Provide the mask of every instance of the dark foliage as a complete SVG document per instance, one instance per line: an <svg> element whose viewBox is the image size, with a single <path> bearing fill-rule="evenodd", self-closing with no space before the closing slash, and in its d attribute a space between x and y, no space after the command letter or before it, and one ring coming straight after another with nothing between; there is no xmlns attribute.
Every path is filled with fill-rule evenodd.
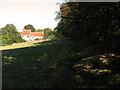
<svg viewBox="0 0 120 90"><path fill-rule="evenodd" d="M29 24L23 27L25 28L23 29L30 30L33 32L35 32L35 27L34 29L33 25Z"/></svg>
<svg viewBox="0 0 120 90"><path fill-rule="evenodd" d="M112 3L114 2L108 3L102 3L98 2L94 3L82 3L78 2L80 3L65 3L62 5L61 4L62 9L60 13L61 17L61 19L59 23L56 28L58 32L60 32L65 36L63 37L68 37L74 40L83 40L89 43L90 44L95 45L93 44L98 44L111 45L111 47L112 47L116 46L117 48L120 43L120 22L119 24L120 19L119 18L120 14L119 10L120 8L119 3ZM66 12L68 12L67 14L63 14ZM67 10L66 8L67 6Z"/></svg>

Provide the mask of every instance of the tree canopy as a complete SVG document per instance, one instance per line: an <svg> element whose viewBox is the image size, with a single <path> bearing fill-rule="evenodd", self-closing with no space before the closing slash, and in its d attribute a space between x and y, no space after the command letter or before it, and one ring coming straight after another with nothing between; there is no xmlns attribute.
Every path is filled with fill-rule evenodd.
<svg viewBox="0 0 120 90"><path fill-rule="evenodd" d="M91 43L106 42L106 43L109 42L113 43L114 41L116 44L120 36L120 23L119 25L120 18L119 20L120 12L120 8L119 3L115 2L96 2L92 3L92 2L87 3L89 2L84 3L82 2L71 2L73 3L68 2L66 3L61 4L61 7L59 12L58 15L60 15L61 19L59 23L56 28L58 32L60 32L66 37L68 37L72 39L79 40L85 40Z"/></svg>
<svg viewBox="0 0 120 90"><path fill-rule="evenodd" d="M29 24L23 27L25 28L23 29L30 30L33 32L35 32L35 27L34 29L33 25Z"/></svg>
<svg viewBox="0 0 120 90"><path fill-rule="evenodd" d="M5 27L1 28L2 34L2 45L5 45L15 43L24 41L24 39L23 41L19 33L16 28L13 24L7 24Z"/></svg>
<svg viewBox="0 0 120 90"><path fill-rule="evenodd" d="M44 34L45 36L49 36L51 34L52 30L49 28L45 28L44 30Z"/></svg>

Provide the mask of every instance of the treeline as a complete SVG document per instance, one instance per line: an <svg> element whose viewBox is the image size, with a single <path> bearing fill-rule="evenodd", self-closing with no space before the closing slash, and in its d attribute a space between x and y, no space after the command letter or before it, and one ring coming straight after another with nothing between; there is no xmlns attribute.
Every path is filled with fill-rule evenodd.
<svg viewBox="0 0 120 90"><path fill-rule="evenodd" d="M61 4L60 10L57 15L56 18L56 19L60 19L60 21L57 26L56 28L57 32L61 33L63 36L74 40L81 40L85 41L90 44L93 45L100 44L106 46L115 47L119 47L120 43L120 18L119 20L120 14L120 7L119 3L115 2L97 2L93 3L89 2L84 3L76 2L72 3L69 2Z"/></svg>
<svg viewBox="0 0 120 90"><path fill-rule="evenodd" d="M2 46L14 44L13 43L25 42L26 41L22 39L19 32L17 30L15 26L16 25L11 24L7 24L6 26L0 29L0 30L2 33L1 37L1 41L0 41L2 44L1 43ZM54 39L59 38L59 36L56 31L57 30L52 30L51 28L39 29L35 29L33 25L29 24L27 25L25 25L23 29L30 30L33 32L42 32L43 29L44 33L44 37L45 36L49 39Z"/></svg>
<svg viewBox="0 0 120 90"><path fill-rule="evenodd" d="M21 37L19 32L17 31L16 27L12 24L7 24L5 27L1 28L2 33L2 37L1 42L2 42L2 46L6 45L10 45L14 43L23 42L25 41L21 38Z"/></svg>

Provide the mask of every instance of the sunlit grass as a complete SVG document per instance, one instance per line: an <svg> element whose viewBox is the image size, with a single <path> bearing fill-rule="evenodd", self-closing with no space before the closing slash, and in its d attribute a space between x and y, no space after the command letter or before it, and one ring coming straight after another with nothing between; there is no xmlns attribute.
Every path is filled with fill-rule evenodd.
<svg viewBox="0 0 120 90"><path fill-rule="evenodd" d="M37 44L38 42L49 41L50 39L47 40L40 40L32 42L29 42L17 43L13 45L2 46L1 45L0 50L6 50L19 48L30 47L35 46L40 44Z"/></svg>

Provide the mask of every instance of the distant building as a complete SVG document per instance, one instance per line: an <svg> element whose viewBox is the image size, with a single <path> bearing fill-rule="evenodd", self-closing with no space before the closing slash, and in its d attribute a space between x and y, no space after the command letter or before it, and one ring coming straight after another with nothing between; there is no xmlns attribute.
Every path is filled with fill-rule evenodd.
<svg viewBox="0 0 120 90"><path fill-rule="evenodd" d="M20 34L23 39L29 42L30 41L34 41L36 39L43 39L44 37L44 31L40 32L31 32L31 30L23 30Z"/></svg>

